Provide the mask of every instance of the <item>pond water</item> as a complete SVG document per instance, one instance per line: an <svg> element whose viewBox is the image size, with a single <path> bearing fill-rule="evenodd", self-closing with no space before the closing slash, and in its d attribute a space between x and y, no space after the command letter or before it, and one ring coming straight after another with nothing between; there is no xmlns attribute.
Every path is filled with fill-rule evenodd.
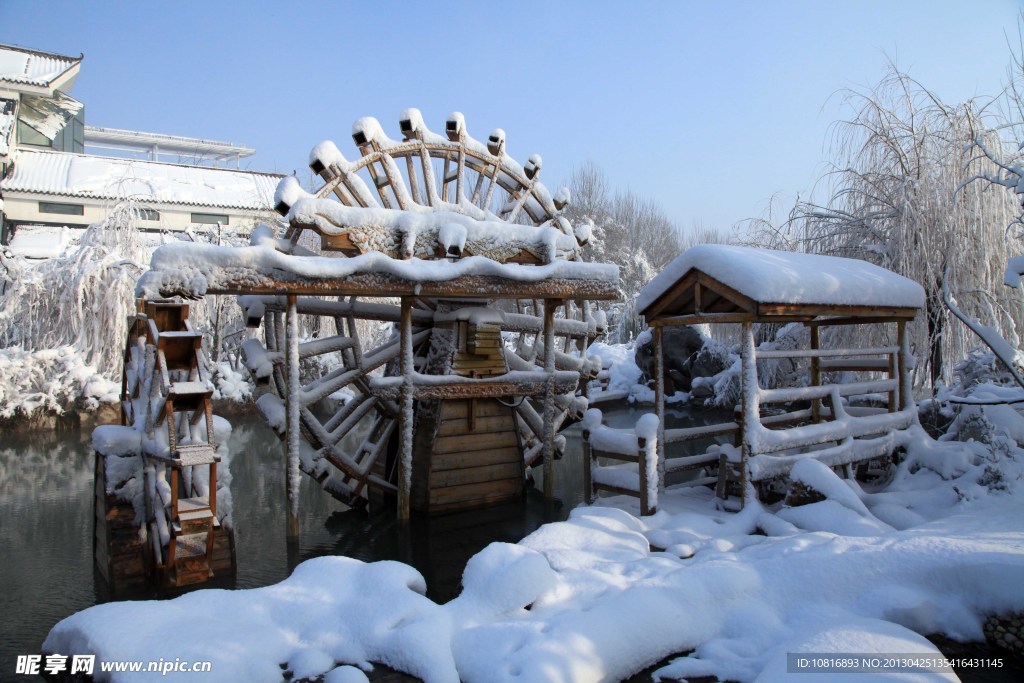
<svg viewBox="0 0 1024 683"><path fill-rule="evenodd" d="M320 489L309 477L303 477L301 488L301 533L296 543L286 540L285 463L279 439L257 417L232 417L231 470L238 574L199 587L250 588L273 584L287 577L298 563L320 555L344 555L368 561L390 559L410 563L426 577L429 597L443 603L458 594L465 561L492 541L516 542L545 522L564 519L582 499L582 461L578 426L568 429L566 455L556 463L556 503L546 502L536 489L529 488L522 502L470 512L414 519L407 528L397 524L392 508L373 513L351 512ZM62 618L110 598L105 585L92 566L93 456L88 434L74 433L7 433L0 442L0 573L4 582L0 603L0 680L28 681L28 677L14 675L17 655L38 653L48 631ZM606 425L630 427L646 409L621 406L605 411ZM704 413L692 415L676 410L667 414L669 426L681 426L720 420L722 415ZM183 592L152 592L137 598L167 598ZM633 680L651 680L647 675Z"/></svg>
<svg viewBox="0 0 1024 683"><path fill-rule="evenodd" d="M407 528L396 523L393 508L372 513L350 512L304 475L301 485L301 533L297 543L286 540L285 466L281 442L257 416L233 417L231 483L238 571L235 577L204 585L228 588L254 588L284 580L298 563L320 555L344 555L368 561L389 559L407 562L424 574L431 599L444 602L459 593L462 569L469 558L492 541L516 542L545 522L563 519L582 499L582 465L578 426L567 430L566 456L556 462L555 502L548 502L532 487L522 502L470 512L414 519ZM93 567L93 453L88 432L8 432L0 443L0 571L4 581L0 604L0 680L12 679L17 655L37 653L51 627L66 616L109 599L109 592ZM644 409L621 407L606 412L606 422L614 426L632 426ZM181 592L152 592L131 597L161 599Z"/></svg>

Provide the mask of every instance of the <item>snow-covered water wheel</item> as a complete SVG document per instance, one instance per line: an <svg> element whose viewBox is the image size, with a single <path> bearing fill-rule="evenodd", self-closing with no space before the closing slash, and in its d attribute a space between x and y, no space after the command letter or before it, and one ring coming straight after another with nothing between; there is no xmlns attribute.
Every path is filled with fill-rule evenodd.
<svg viewBox="0 0 1024 683"><path fill-rule="evenodd" d="M264 322L266 346L253 339L244 346L247 364L258 380L272 381L277 396L264 396L257 405L284 437L286 401L290 391L285 350L289 342L285 311L290 299L315 338L296 344L305 374L297 390L303 447L298 466L346 504L361 505L371 488L397 493L398 432L404 405L416 411L415 434L407 435L408 448L430 454L413 461L413 507L433 511L500 501L521 493L525 468L536 464L548 447L557 453L563 440L552 435L583 411L578 392L601 368L585 354L588 346L604 329L604 316L590 308L587 297L612 298L614 284L561 278L557 263L581 260L581 250L590 238L589 225L575 229L559 213L570 200L566 189L552 197L538 179L543 160L535 154L522 166L505 153L505 131L495 130L484 144L469 137L461 113L448 117L444 137L428 131L418 110L409 109L401 117L402 142L388 139L375 118L363 118L354 123L352 136L362 157L350 163L329 140L314 147L309 166L325 183L313 194L305 192L294 177L283 180L274 201L289 225L275 247L293 256L361 260L361 269L380 273L383 292L397 262L413 263L418 281L434 283L431 295L421 295L419 286L403 300L374 298L372 279L359 296L316 296L326 289L302 284L285 296L247 296L239 299L251 322ZM490 455L462 459L491 470L440 477L466 490L432 497L435 480L431 463L442 447L450 458L487 449ZM500 273L514 285L491 292L474 283L484 258L493 266L513 265ZM392 323L407 333L411 358L402 359L403 334L381 334L381 323ZM325 413L315 404L331 396L348 398L336 409ZM446 287L461 262L472 275ZM441 377L494 380L490 383L445 383ZM481 479L489 476L506 476L507 485ZM515 450L515 463L494 454ZM254 244L267 243L269 235L255 234ZM417 481L426 482L428 493L417 492ZM540 284L515 286L522 267L522 281Z"/></svg>

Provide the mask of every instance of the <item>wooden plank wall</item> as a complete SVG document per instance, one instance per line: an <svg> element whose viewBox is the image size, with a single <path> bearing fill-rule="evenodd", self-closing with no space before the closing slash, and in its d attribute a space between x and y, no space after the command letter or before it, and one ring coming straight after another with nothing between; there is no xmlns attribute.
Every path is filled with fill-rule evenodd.
<svg viewBox="0 0 1024 683"><path fill-rule="evenodd" d="M522 496L524 475L523 459L513 409L494 399L444 400L438 410L439 424L430 454L427 509L432 512L490 505Z"/></svg>
<svg viewBox="0 0 1024 683"><path fill-rule="evenodd" d="M95 490L94 509L94 555L97 568L115 596L126 590L136 589L147 585L149 571L147 549L139 539L139 530L135 523L135 512L132 504L121 501L115 496L106 493L105 458L96 452L94 483Z"/></svg>

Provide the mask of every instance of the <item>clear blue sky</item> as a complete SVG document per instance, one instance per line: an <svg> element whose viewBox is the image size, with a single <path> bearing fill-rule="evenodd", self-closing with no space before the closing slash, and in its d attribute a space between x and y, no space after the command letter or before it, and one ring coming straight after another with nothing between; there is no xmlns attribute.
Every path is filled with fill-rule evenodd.
<svg viewBox="0 0 1024 683"><path fill-rule="evenodd" d="M349 157L357 154L349 136L352 121L367 114L377 117L391 137L399 138L397 119L404 107L420 107L429 126L439 132L449 111L463 111L471 134L482 139L496 126L508 131L508 152L522 161L534 151L545 157L542 179L554 190L581 161L592 160L605 170L613 186L656 199L682 228L697 222L723 227L763 213L772 195L807 194L822 171L829 123L845 114L835 91L877 83L890 59L950 103L997 93L1004 82L1022 3L1014 0L841 0L766 2L425 2L277 2L249 1L107 2L0 0L0 42L86 57L73 95L85 103L87 124L234 141L258 149L248 168L305 175L308 150L322 139L334 139Z"/></svg>

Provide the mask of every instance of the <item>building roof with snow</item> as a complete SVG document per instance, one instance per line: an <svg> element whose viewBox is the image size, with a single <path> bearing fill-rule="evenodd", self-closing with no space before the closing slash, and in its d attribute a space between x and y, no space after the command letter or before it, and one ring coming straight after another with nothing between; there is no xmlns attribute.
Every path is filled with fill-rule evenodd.
<svg viewBox="0 0 1024 683"><path fill-rule="evenodd" d="M704 244L691 248L669 263L639 294L636 307L648 321L665 316L688 316L714 314L743 314L755 317L837 315L885 315L891 317L912 317L924 304L924 290L918 283L885 269L862 260L737 246Z"/></svg>
<svg viewBox="0 0 1024 683"><path fill-rule="evenodd" d="M0 44L0 89L7 88L21 92L51 95L57 88L69 92L77 75L83 56L73 57L8 45Z"/></svg>
<svg viewBox="0 0 1024 683"><path fill-rule="evenodd" d="M258 211L269 209L277 186L283 176L273 174L77 154L62 152L25 149L20 151L12 171L0 184L3 194L18 192L88 199L115 200L129 197L156 203Z"/></svg>
<svg viewBox="0 0 1024 683"><path fill-rule="evenodd" d="M85 104L70 96L83 59L0 44L0 236L0 243L23 255L35 257L51 253L50 237L54 230L74 243L86 226L103 221L114 204L131 199L139 210L139 230L155 234L213 229L245 234L271 209L280 175L237 170L238 160L255 152L250 147L206 139L85 126ZM86 154L89 145L109 156ZM236 171L217 167L233 160ZM168 156L180 163L159 163Z"/></svg>

